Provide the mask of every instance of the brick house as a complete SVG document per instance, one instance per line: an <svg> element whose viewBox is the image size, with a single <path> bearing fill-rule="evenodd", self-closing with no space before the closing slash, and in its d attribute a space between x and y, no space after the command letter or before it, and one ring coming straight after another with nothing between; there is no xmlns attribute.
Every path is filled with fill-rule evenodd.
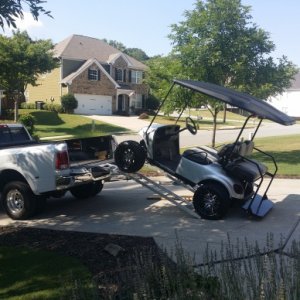
<svg viewBox="0 0 300 300"><path fill-rule="evenodd" d="M144 64L114 48L101 40L81 35L72 35L56 45L54 49L54 56L59 60L60 64L59 68L55 69L51 72L40 76L36 86L29 86L25 94L27 102L43 101L47 103L60 103L60 97L66 93L70 93L74 94L78 102L78 107L74 112L78 114L91 114L110 115L114 113L127 114L131 114L136 110L141 109L145 106L145 102L148 96L148 86L141 81L147 68Z"/></svg>

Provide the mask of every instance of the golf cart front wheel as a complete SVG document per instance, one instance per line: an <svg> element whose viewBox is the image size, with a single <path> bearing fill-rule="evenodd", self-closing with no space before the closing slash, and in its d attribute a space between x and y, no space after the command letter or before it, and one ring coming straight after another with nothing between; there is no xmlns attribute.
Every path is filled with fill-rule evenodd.
<svg viewBox="0 0 300 300"><path fill-rule="evenodd" d="M146 157L144 149L142 148L140 144L134 141L124 141L118 145L115 151L114 156L116 164L121 171L129 173L133 173L139 171L143 166L145 162Z"/></svg>
<svg viewBox="0 0 300 300"><path fill-rule="evenodd" d="M207 183L203 184L198 188L194 194L193 200L193 204L196 211L201 217L205 219L216 220L220 219L225 216L230 206L231 202L227 190L220 184L212 182Z"/></svg>

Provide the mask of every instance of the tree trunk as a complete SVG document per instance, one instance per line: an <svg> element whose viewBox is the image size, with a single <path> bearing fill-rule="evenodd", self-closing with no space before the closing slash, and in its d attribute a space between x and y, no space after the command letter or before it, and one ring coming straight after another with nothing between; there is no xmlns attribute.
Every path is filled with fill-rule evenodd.
<svg viewBox="0 0 300 300"><path fill-rule="evenodd" d="M214 110L213 119L213 129L212 142L212 146L214 149L215 145L216 134L217 124L217 115L218 113L216 109Z"/></svg>
<svg viewBox="0 0 300 300"><path fill-rule="evenodd" d="M14 122L17 122L18 120L18 98L15 98L14 101Z"/></svg>
<svg viewBox="0 0 300 300"><path fill-rule="evenodd" d="M225 102L224 107L223 122L224 123L226 123L227 113L227 105Z"/></svg>

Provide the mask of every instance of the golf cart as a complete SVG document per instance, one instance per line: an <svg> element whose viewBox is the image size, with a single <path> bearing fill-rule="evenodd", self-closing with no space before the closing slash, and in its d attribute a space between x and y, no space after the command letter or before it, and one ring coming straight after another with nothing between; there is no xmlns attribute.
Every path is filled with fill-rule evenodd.
<svg viewBox="0 0 300 300"><path fill-rule="evenodd" d="M182 129L177 123L186 107L182 111L174 125L163 125L154 123L157 113L149 125L141 130L142 140L138 143L134 141L125 141L119 144L114 155L116 164L121 171L130 173L139 171L146 161L176 178L194 189L193 203L194 209L204 219L219 219L225 216L233 200L239 200L246 212L254 216L263 217L269 212L273 205L266 195L277 172L276 161L272 156L256 148L254 144L254 139L263 119L267 119L283 125L292 125L296 121L265 102L249 95L213 84L189 80L174 80L173 84L159 109L161 108L174 86L179 86L212 97L230 105L251 113L246 119L235 141L218 149L203 146L195 147L185 150L181 155L179 149L179 133L186 129L194 136L197 132L197 127L194 120L190 117L186 118L186 126ZM243 134L248 122L256 116L259 120L250 139L243 140ZM250 157L254 150L269 158L275 167L270 170L262 163ZM262 185L266 178L270 179L266 184Z"/></svg>

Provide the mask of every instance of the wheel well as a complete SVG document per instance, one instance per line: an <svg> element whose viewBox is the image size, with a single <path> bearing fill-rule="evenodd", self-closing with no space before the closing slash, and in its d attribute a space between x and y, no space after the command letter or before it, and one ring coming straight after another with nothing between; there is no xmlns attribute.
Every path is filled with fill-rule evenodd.
<svg viewBox="0 0 300 300"><path fill-rule="evenodd" d="M5 170L0 173L0 190L1 192L3 188L8 182L15 181L19 181L27 183L26 179L18 172L14 170Z"/></svg>
<svg viewBox="0 0 300 300"><path fill-rule="evenodd" d="M221 182L216 180L210 179L206 179L208 180L204 180L198 183L198 186L201 186L202 184L206 184L210 183L222 186L227 192L229 197L230 197L230 194L228 188Z"/></svg>

